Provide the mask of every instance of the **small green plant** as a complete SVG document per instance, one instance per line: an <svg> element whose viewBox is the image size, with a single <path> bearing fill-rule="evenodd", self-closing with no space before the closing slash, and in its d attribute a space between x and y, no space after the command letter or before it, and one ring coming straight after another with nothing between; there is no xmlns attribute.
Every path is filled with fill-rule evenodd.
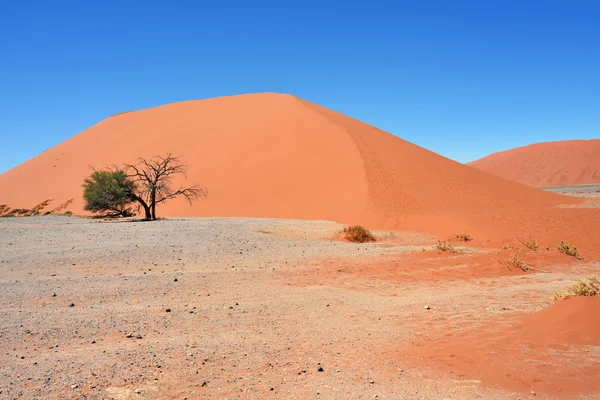
<svg viewBox="0 0 600 400"><path fill-rule="evenodd" d="M581 280L578 281L568 288L554 293L553 300L556 301L576 296L600 296L600 281L595 277L590 277L587 281Z"/></svg>
<svg viewBox="0 0 600 400"><path fill-rule="evenodd" d="M361 243L370 242L374 242L376 239L370 231L363 227L359 225L349 226L344 228L343 231L346 240L352 242Z"/></svg>
<svg viewBox="0 0 600 400"><path fill-rule="evenodd" d="M506 244L501 247L505 250L511 249L510 248L510 246Z"/></svg>
<svg viewBox="0 0 600 400"><path fill-rule="evenodd" d="M4 217L8 217L6 218L12 217L16 216L15 215L12 211L8 213L7 213L1 216Z"/></svg>
<svg viewBox="0 0 600 400"><path fill-rule="evenodd" d="M72 211L68 210L64 212L64 215L67 216L71 216L73 215Z"/></svg>
<svg viewBox="0 0 600 400"><path fill-rule="evenodd" d="M563 241L561 241L561 243L556 246L559 252L575 258L578 259L583 259L583 257L579 252L576 246L575 246Z"/></svg>
<svg viewBox="0 0 600 400"><path fill-rule="evenodd" d="M42 215L46 216L52 214L52 212L51 211L47 211Z"/></svg>
<svg viewBox="0 0 600 400"><path fill-rule="evenodd" d="M433 247L436 249L443 251L456 252L456 250L452 244L447 241L444 241L438 240L438 243Z"/></svg>
<svg viewBox="0 0 600 400"><path fill-rule="evenodd" d="M537 251L537 250L539 247L540 246L537 240L530 238L526 240L520 240L521 243L527 248L532 251Z"/></svg>
<svg viewBox="0 0 600 400"><path fill-rule="evenodd" d="M471 234L466 233L456 234L456 239L458 239L460 241L467 242L473 240L473 238L469 235Z"/></svg>

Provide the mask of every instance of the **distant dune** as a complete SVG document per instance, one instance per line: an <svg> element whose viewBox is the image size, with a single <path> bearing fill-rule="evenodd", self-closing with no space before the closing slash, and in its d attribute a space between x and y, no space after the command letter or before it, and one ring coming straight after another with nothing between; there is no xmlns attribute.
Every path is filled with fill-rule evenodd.
<svg viewBox="0 0 600 400"><path fill-rule="evenodd" d="M541 143L534 144L505 151L495 153L468 164L488 173L535 187L548 187L600 183L600 138L590 140L575 140Z"/></svg>
<svg viewBox="0 0 600 400"><path fill-rule="evenodd" d="M15 207L31 207L45 199L53 199L54 206L73 198L69 208L76 214L83 213L81 182L91 169L171 152L190 163L188 182L205 184L209 191L208 199L190 206L181 199L160 205L158 216L199 216L262 217L333 220L344 223L359 223L374 228L404 229L449 234L463 229L485 238L513 238L517 235L542 229L546 232L564 233L560 226L544 227L555 218L562 221L562 216L551 217L559 204L579 204L581 200L543 191L497 177L450 160L357 120L289 95L265 93L184 102L120 114L107 119L20 165L0 175L0 203ZM560 212L582 212L586 210L564 209ZM544 218L535 218L537 212L544 212Z"/></svg>

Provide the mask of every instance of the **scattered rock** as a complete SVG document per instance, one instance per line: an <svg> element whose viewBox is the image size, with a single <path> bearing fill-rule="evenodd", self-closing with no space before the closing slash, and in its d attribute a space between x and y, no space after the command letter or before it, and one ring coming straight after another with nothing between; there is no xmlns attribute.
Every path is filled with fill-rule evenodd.
<svg viewBox="0 0 600 400"><path fill-rule="evenodd" d="M176 278L175 277L174 282L177 282L179 280Z"/></svg>
<svg viewBox="0 0 600 400"><path fill-rule="evenodd" d="M318 372L324 372L324 370L322 366L320 364L317 369Z"/></svg>
<svg viewBox="0 0 600 400"><path fill-rule="evenodd" d="M431 307L429 305L425 305L424 308L424 309L429 310L430 310Z"/></svg>
<svg viewBox="0 0 600 400"><path fill-rule="evenodd" d="M73 307L76 305L74 303L70 303L69 307Z"/></svg>
<svg viewBox="0 0 600 400"><path fill-rule="evenodd" d="M135 335L136 339L141 339L144 337L139 333L138 333Z"/></svg>
<svg viewBox="0 0 600 400"><path fill-rule="evenodd" d="M54 291L52 294L52 297L56 297L57 295Z"/></svg>
<svg viewBox="0 0 600 400"><path fill-rule="evenodd" d="M71 386L72 389L76 389L80 386L78 384L74 384L72 385Z"/></svg>
<svg viewBox="0 0 600 400"><path fill-rule="evenodd" d="M170 307L169 309L168 307L165 311L165 312L170 313L171 311Z"/></svg>

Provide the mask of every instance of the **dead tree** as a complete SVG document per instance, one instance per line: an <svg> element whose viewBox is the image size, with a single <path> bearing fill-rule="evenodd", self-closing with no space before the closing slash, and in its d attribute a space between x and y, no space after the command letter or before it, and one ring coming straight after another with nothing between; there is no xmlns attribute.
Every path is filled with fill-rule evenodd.
<svg viewBox="0 0 600 400"><path fill-rule="evenodd" d="M172 189L172 180L174 176L179 175L186 177L188 166L178 157L173 156L170 153L165 156L158 156L152 159L139 158L137 164L124 164L128 176L136 182L137 189L135 193L132 193L133 198L143 207L146 220L156 220L156 205L171 199L182 196L191 204L195 201L206 198L208 192L204 186L197 184L190 187L181 187L177 189Z"/></svg>

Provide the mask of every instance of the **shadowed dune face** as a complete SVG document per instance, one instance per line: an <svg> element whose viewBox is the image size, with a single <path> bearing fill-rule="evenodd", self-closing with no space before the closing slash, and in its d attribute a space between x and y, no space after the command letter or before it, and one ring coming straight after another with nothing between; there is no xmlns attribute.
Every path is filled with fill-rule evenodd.
<svg viewBox="0 0 600 400"><path fill-rule="evenodd" d="M600 183L600 138L590 140L575 140L543 143L539 143L492 154L470 163L471 166L494 175L536 187L564 186Z"/></svg>
<svg viewBox="0 0 600 400"><path fill-rule="evenodd" d="M160 205L159 216L232 216L324 219L347 223L360 223L373 228L408 229L444 234L466 229L495 238L514 237L524 224L522 215L531 215L532 210L554 209L558 204L577 204L582 200L545 192L493 176L445 158L352 118L288 95L264 93L177 103L113 116L0 176L0 203L18 207L30 207L45 199L54 199L53 206L74 198L70 208L75 214L83 212L81 183L94 167L135 161L139 157L150 157L171 152L190 164L187 183L204 183L209 191L208 199L190 206L183 199ZM526 229L540 229L540 221L533 221Z"/></svg>

